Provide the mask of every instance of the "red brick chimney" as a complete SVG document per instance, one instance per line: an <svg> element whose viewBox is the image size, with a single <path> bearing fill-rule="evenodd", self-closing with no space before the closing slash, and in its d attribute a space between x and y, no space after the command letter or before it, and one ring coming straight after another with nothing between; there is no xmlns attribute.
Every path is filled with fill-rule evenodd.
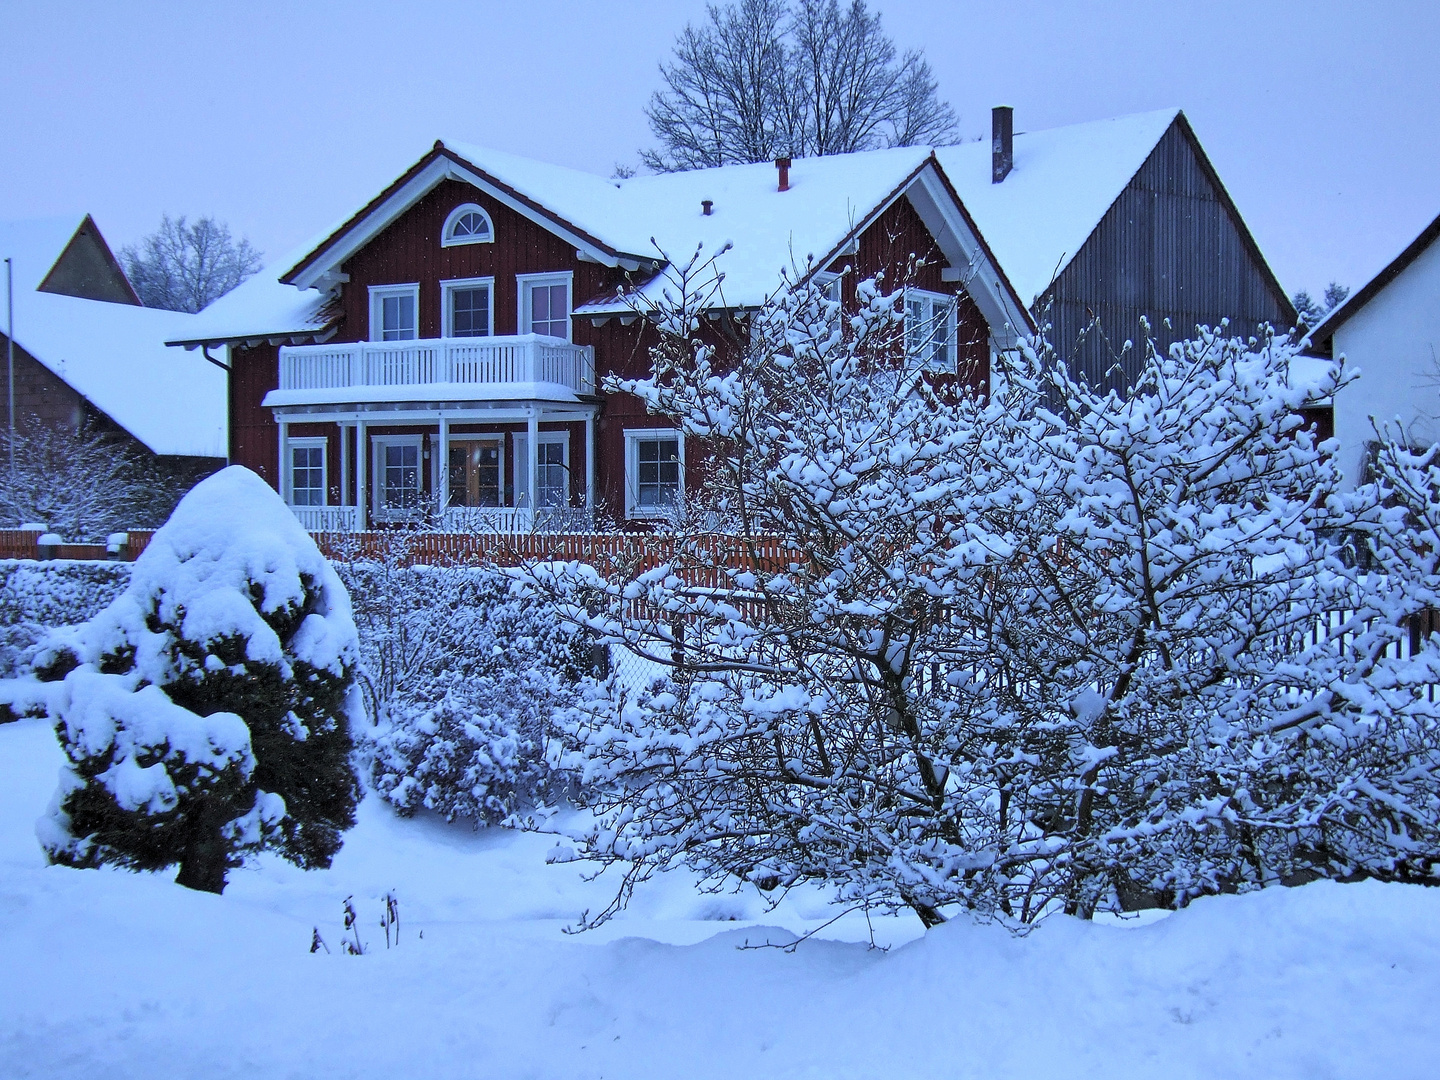
<svg viewBox="0 0 1440 1080"><path fill-rule="evenodd" d="M775 165L778 172L778 191L783 192L789 190L789 172L791 164L791 157L780 157L775 160Z"/></svg>

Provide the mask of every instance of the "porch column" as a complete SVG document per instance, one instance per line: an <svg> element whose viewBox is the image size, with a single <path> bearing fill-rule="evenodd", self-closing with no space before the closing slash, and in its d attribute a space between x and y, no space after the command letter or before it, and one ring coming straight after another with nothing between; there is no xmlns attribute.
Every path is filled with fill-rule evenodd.
<svg viewBox="0 0 1440 1080"><path fill-rule="evenodd" d="M288 421L282 418L277 418L278 436L276 489L285 503L290 506L291 501L286 464L286 446L288 438Z"/></svg>
<svg viewBox="0 0 1440 1080"><path fill-rule="evenodd" d="M529 412L527 424L528 482L528 489L531 514L531 528L535 523L535 511L538 506L538 408L532 408Z"/></svg>
<svg viewBox="0 0 1440 1080"><path fill-rule="evenodd" d="M440 436L438 449L439 497L438 519L441 530L445 529L445 519L449 504L449 449L450 431L448 417L442 414L439 423Z"/></svg>
<svg viewBox="0 0 1440 1080"><path fill-rule="evenodd" d="M349 489L350 461L350 425L341 422L338 426L339 434L339 452L340 470L339 493L338 506L343 507L349 505L350 494Z"/></svg>
<svg viewBox="0 0 1440 1080"><path fill-rule="evenodd" d="M368 451L366 426L363 420L356 423L356 486L357 528L364 532L368 527L368 502L367 491Z"/></svg>
<svg viewBox="0 0 1440 1080"><path fill-rule="evenodd" d="M585 507L588 512L593 512L596 481L595 418L593 413L588 415L585 420L586 487L585 500Z"/></svg>

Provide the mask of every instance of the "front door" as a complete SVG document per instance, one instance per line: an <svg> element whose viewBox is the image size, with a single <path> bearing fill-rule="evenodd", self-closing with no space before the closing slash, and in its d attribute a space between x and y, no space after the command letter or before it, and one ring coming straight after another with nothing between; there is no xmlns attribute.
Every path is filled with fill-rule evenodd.
<svg viewBox="0 0 1440 1080"><path fill-rule="evenodd" d="M502 443L499 438L452 440L449 449L449 505L453 507L498 507L503 504Z"/></svg>

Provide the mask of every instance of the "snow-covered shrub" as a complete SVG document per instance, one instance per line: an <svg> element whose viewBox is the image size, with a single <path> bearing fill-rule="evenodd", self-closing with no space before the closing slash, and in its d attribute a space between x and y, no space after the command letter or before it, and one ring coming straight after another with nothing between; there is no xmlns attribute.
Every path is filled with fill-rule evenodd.
<svg viewBox="0 0 1440 1080"><path fill-rule="evenodd" d="M110 863L150 871L179 863L178 883L194 888L222 892L227 871L251 852L270 849L302 867L327 867L353 820L359 786L351 764L351 721L362 709L352 679L359 652L348 596L334 571L276 493L250 471L233 466L200 483L185 497L133 566L130 584L112 604L82 626L47 641L35 665L42 678L64 680L53 701L57 734L69 760L53 805L36 830L52 861L85 868Z"/></svg>
<svg viewBox="0 0 1440 1080"><path fill-rule="evenodd" d="M627 868L617 905L635 878L682 861L715 882L742 880L766 889L822 880L849 904L912 908L928 925L961 908L1030 922L1048 912L1182 905L1194 896L1332 875L1433 881L1440 848L1440 663L1435 639L1400 657L1406 618L1440 598L1433 560L1440 526L1432 495L1414 496L1409 517L1378 489L1341 497L1334 461L1302 426L1299 409L1344 385L1339 368L1309 369L1289 341L1232 339L1207 331L1161 355L1143 339L1144 372L1129 392L1103 394L1073 380L1043 345L998 359L988 395L969 394L903 359L898 293L862 282L859 311L842 318L817 286L781 293L730 353L699 332L709 297L686 282L714 278L685 268L663 310L653 379L620 384L701 444L714 473L687 496L686 519L733 533L727 543L677 524L665 562L636 573L544 568L534 576L561 600L578 583L605 597L598 610L572 603L568 616L675 673L646 692L593 696L571 732L586 754L595 824L576 833L581 857ZM1345 562L1329 537L1353 529L1406 568L1370 575ZM1416 491L1440 491L1438 475L1410 480Z"/></svg>
<svg viewBox="0 0 1440 1080"><path fill-rule="evenodd" d="M75 561L0 560L0 678L10 678L23 670L34 647L46 634L57 628L84 622L113 601L129 581L131 564Z"/></svg>
<svg viewBox="0 0 1440 1080"><path fill-rule="evenodd" d="M384 560L343 562L337 565L354 598L364 664L364 684L375 726L367 744L375 788L404 815L424 807L452 819L465 817L477 825L494 824L563 795L567 781L555 762L553 721L571 703L587 655L582 636L563 623L544 597L535 596L514 573L487 567L408 566L401 532Z"/></svg>

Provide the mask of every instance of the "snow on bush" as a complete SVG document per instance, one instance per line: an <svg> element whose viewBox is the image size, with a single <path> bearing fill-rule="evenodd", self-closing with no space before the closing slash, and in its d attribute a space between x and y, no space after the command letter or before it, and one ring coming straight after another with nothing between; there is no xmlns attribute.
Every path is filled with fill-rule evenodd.
<svg viewBox="0 0 1440 1080"><path fill-rule="evenodd" d="M81 561L0 560L0 678L9 678L24 671L35 645L51 630L84 622L113 601L129 582L131 564Z"/></svg>
<svg viewBox="0 0 1440 1080"><path fill-rule="evenodd" d="M69 762L49 813L36 828L51 861L84 868L110 863L150 871L179 863L178 883L214 892L223 891L227 870L260 849L274 850L301 867L327 867L353 821L359 786L351 766L351 721L361 710L352 679L359 652L348 596L336 574L275 492L250 471L232 466L190 491L136 562L126 591L90 621L48 641L36 659L37 674L64 683L52 698L56 730Z"/></svg>
<svg viewBox="0 0 1440 1080"><path fill-rule="evenodd" d="M1161 355L1143 338L1144 372L1128 393L1101 393L1079 382L1042 346L997 359L988 394L971 393L905 357L900 292L860 283L860 310L846 315L815 286L782 293L728 352L699 332L710 297L689 290L686 268L659 317L654 378L619 384L701 444L712 473L689 500L665 563L605 579L585 568L535 575L557 595L582 582L607 598L598 615L572 604L569 616L674 672L641 695L613 686L571 731L587 756L595 824L576 835L582 857L625 866L626 883L680 861L718 882L750 881L764 889L821 880L845 902L873 909L911 908L930 925L958 907L1028 923L1048 913L1182 906L1195 896L1331 876L1435 882L1440 846L1440 649L1431 637L1409 651L1409 620L1436 602L1440 472L1433 461L1392 461L1389 485L1345 496L1328 450L1303 429L1298 410L1344 385L1339 367L1307 371L1291 343L1205 332ZM1347 565L1331 537L1348 529L1390 561L1384 575ZM733 533L725 545L685 521Z"/></svg>
<svg viewBox="0 0 1440 1080"><path fill-rule="evenodd" d="M403 533L395 535L384 559L339 563L339 569L355 600L364 667L363 679L375 727L367 742L374 787L404 815L425 807L450 819L466 818L478 826L501 822L520 812L547 804L566 791L566 778L556 766L554 720L572 702L587 652L573 627L566 626L545 599L529 593L514 573L493 568L409 566Z"/></svg>

